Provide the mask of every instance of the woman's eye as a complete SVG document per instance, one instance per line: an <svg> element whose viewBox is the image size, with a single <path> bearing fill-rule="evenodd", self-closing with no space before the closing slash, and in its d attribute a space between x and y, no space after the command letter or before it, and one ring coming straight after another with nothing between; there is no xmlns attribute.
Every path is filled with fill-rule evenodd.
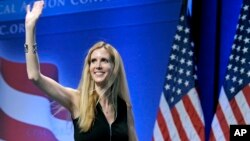
<svg viewBox="0 0 250 141"><path fill-rule="evenodd" d="M104 58L105 59L100 60L105 63L109 63L109 60Z"/></svg>
<svg viewBox="0 0 250 141"><path fill-rule="evenodd" d="M96 62L96 59L90 59L92 60L89 62L94 63Z"/></svg>

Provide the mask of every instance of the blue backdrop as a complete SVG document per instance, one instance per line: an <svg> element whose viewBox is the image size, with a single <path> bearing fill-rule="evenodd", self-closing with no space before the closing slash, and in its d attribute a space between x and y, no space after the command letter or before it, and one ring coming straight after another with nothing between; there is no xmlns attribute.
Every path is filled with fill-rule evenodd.
<svg viewBox="0 0 250 141"><path fill-rule="evenodd" d="M62 0L47 0L47 4L37 27L37 36L38 50L41 62L53 63L57 66L59 73L59 82L66 86L76 88L79 81L83 64L83 60L89 47L97 41L102 40L109 42L117 48L123 58L127 75L135 117L136 128L140 141L148 141L152 139L152 134L160 97L163 85L169 53L179 16L181 0L84 0L72 0L68 1ZM223 80L236 26L241 4L242 1L224 0L220 1L214 0L202 0L202 4L200 4L201 14L198 18L201 28L197 30L200 36L199 55L199 62L198 66L201 89L201 100L204 112L206 124L210 125L215 107L217 97ZM31 1L19 2L13 1L0 1L0 57L17 62L25 62L23 50L24 36L24 18L25 12L23 7ZM209 133L210 127L206 126L206 133Z"/></svg>

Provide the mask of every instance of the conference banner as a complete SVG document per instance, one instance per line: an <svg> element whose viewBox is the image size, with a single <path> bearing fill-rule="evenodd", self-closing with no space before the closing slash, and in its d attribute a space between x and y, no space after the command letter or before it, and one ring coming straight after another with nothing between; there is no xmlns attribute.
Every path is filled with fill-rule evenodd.
<svg viewBox="0 0 250 141"><path fill-rule="evenodd" d="M43 16L48 16L66 14L79 12L96 10L100 10L110 8L115 8L127 6L139 5L143 2L140 0L45 0L45 4ZM33 0L26 0L22 1L16 0L0 0L0 21L13 20L21 19L24 17L26 8L27 4L31 4L35 1ZM154 3L163 1L167 2L163 0L144 0L143 3ZM168 0L169 2L174 1L172 0Z"/></svg>

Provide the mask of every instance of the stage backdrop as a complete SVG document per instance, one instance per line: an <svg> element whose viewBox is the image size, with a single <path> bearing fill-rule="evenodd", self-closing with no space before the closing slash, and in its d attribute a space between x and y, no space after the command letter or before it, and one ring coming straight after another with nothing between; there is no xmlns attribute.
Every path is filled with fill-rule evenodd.
<svg viewBox="0 0 250 141"><path fill-rule="evenodd" d="M124 61L132 99L137 133L140 141L147 141L152 140L153 130L165 77L169 55L179 16L181 0L62 0L46 0L45 10L37 26L37 36L38 50L43 72L62 84L69 87L77 88L83 65L83 60L89 47L94 43L100 40L107 41L116 47L121 54ZM27 74L25 73L24 42L24 26L25 6L33 1L29 0L19 1L15 0L0 0L0 140L26 140L31 138L35 141L53 140L68 141L73 140L73 131L71 122L66 111L57 112L58 105L44 94L33 86L27 79ZM210 126L217 102L218 94L224 79L232 44L236 29L236 26L242 1L228 0L202 0L200 18L200 34L199 38L200 46L198 46L198 79L199 79L201 102L204 113L207 140L210 130ZM21 136L15 134L21 132Z"/></svg>
<svg viewBox="0 0 250 141"><path fill-rule="evenodd" d="M115 46L120 53L124 61L132 100L135 119L135 123L138 136L141 141L148 141L152 139L152 134L165 74L168 59L169 51L176 28L180 10L181 0L105 0L47 0L44 12L37 26L37 38L38 50L40 61L44 65L43 69L52 77L63 85L69 87L77 88L81 74L83 65L83 61L89 47L99 40L103 40ZM7 140L20 140L16 133L23 130L23 139L28 138L33 138L33 140L55 140L66 141L73 140L72 135L72 126L70 121L67 121L67 116L60 116L52 110L57 106L49 106L54 103L42 93L37 90L28 90L34 88L26 81L24 50L23 46L24 42L24 20L25 12L24 8L30 1L13 1L0 1L0 47L1 65L0 94L0 103L1 108L0 117L0 139ZM17 80L17 76L23 77Z"/></svg>

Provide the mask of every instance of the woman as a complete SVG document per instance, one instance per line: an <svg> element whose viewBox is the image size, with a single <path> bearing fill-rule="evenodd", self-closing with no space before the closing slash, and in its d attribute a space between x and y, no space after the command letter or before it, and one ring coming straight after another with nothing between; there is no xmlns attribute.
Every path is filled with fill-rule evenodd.
<svg viewBox="0 0 250 141"><path fill-rule="evenodd" d="M74 137L76 141L111 141L109 140L118 141L137 141L137 136L135 130L131 104L128 91L125 73L120 55L111 45L101 41L93 45L85 59L85 62L81 80L78 89L66 88L50 78L43 75L40 72L35 35L35 25L41 14L43 9L44 1L35 1L32 10L29 4L27 7L27 11L25 21L25 47L28 78L34 82L39 88L70 111L74 126Z"/></svg>

